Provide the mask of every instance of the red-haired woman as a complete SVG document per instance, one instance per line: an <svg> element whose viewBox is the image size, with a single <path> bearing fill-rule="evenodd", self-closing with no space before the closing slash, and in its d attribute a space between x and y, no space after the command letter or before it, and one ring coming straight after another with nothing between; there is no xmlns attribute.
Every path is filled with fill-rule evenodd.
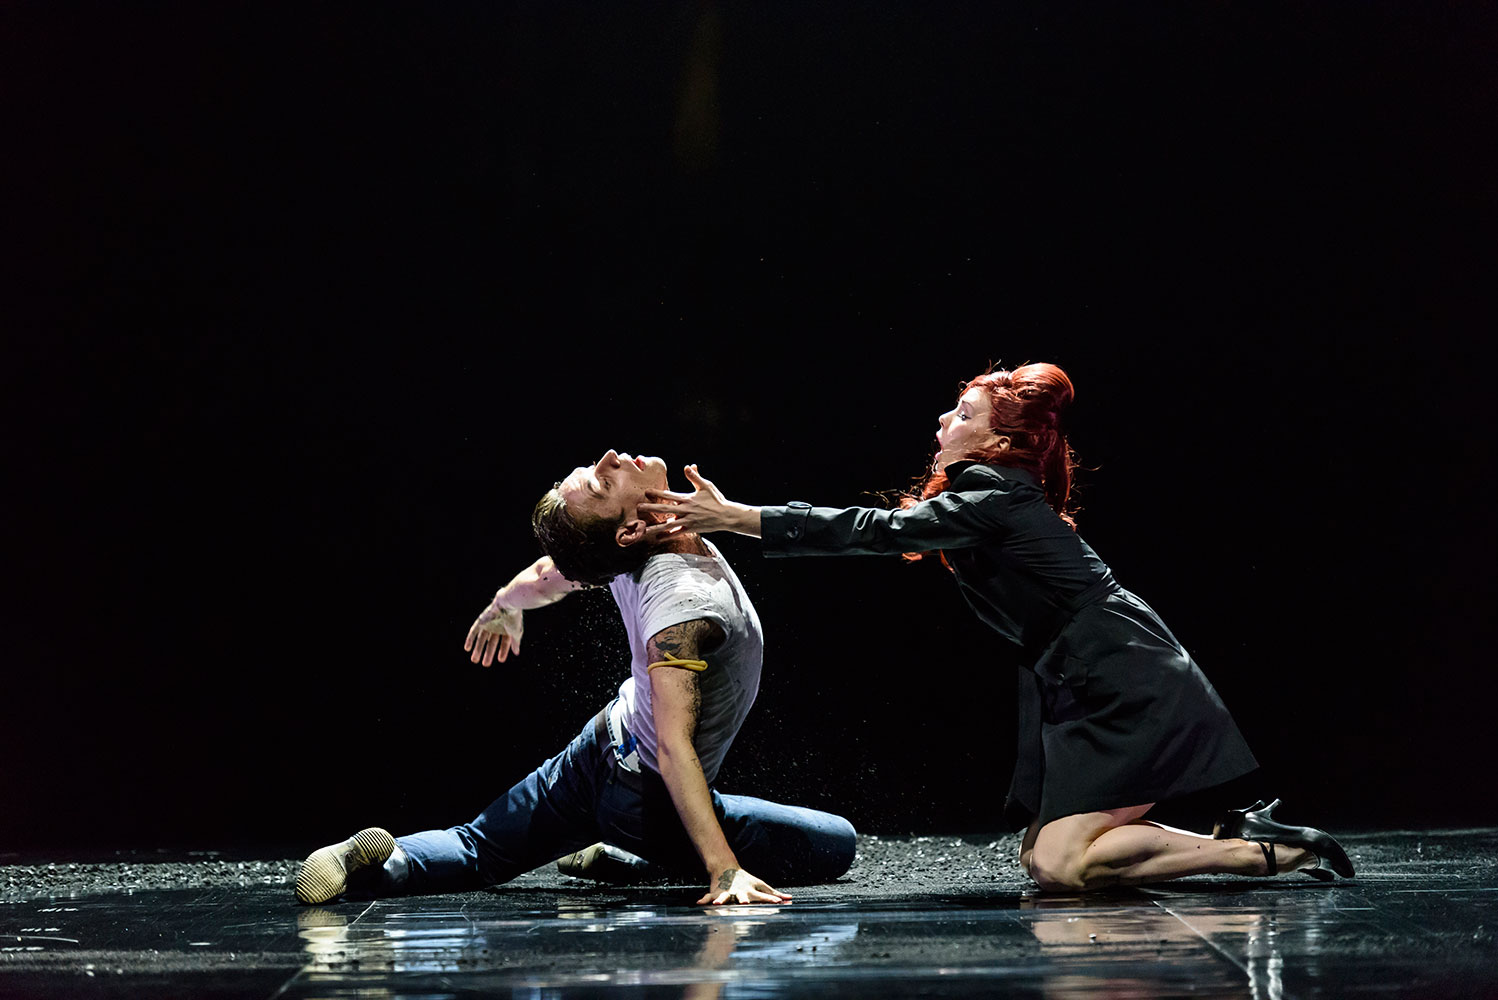
<svg viewBox="0 0 1498 1000"><path fill-rule="evenodd" d="M1144 818L1155 803L1222 784L1252 771L1257 764L1220 698L1184 648L1150 607L1115 582L1110 570L1076 532L1068 507L1074 463L1060 419L1074 396L1070 378L1055 364L1029 364L1010 371L991 371L967 383L954 408L939 417L938 452L925 483L896 510L818 508L802 503L759 508L729 501L691 465L692 495L656 491L640 509L674 517L652 532L727 530L762 538L766 555L942 554L967 601L982 620L1023 651L1019 709L1021 749L1005 812L1029 821L1020 862L1043 890L1072 890L1147 883L1199 873L1274 874L1302 869L1319 878L1351 877L1353 867L1338 843L1321 830L1279 824L1270 814L1277 803L1230 812L1211 837L1165 827Z"/></svg>

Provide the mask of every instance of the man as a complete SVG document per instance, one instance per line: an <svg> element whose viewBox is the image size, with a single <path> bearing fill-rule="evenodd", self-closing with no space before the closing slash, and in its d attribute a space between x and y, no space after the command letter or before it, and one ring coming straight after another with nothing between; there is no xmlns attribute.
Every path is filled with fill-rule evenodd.
<svg viewBox="0 0 1498 1000"><path fill-rule="evenodd" d="M628 633L633 664L615 699L561 752L511 788L469 824L397 838L376 827L311 854L296 874L296 894L305 903L323 902L346 891L350 876L362 870L366 891L383 894L471 889L498 884L550 861L573 854L575 868L594 858L646 864L671 874L705 871L709 887L698 903L790 902L791 896L769 885L829 881L848 871L856 838L851 823L833 814L713 791L711 781L757 694L763 651L759 617L733 571L715 547L697 535L646 532L661 517L638 512L648 489L667 489L666 465L658 458L636 458L610 450L596 464L577 468L540 500L532 527L546 554L507 583L475 621L464 644L474 662L486 666L520 652L524 612L553 603L585 585L609 585Z"/></svg>

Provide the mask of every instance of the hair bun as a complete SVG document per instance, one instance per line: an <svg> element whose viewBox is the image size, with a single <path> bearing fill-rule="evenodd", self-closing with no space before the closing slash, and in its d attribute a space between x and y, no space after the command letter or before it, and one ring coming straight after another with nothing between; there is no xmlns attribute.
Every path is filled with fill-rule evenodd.
<svg viewBox="0 0 1498 1000"><path fill-rule="evenodd" d="M1047 363L1037 363L1021 366L1012 373L1017 395L1026 400L1045 398L1049 404L1049 409L1058 414L1070 405L1074 397L1074 390L1070 379L1060 367Z"/></svg>

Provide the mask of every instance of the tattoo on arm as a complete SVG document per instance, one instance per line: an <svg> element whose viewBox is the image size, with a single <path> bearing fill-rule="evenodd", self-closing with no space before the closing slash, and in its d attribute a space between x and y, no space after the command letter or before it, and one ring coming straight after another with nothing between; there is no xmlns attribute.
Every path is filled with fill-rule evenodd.
<svg viewBox="0 0 1498 1000"><path fill-rule="evenodd" d="M669 658L684 659L696 659L704 656L721 645L725 638L723 630L717 623L704 619L696 619L671 626L652 636L647 645L647 654L653 662ZM686 685L687 734L694 744L701 705L701 689L697 674L682 670L672 670L671 674L683 674L681 678L671 678Z"/></svg>
<svg viewBox="0 0 1498 1000"><path fill-rule="evenodd" d="M718 880L717 887L720 891L729 891L739 870L730 868L723 871L720 875Z"/></svg>
<svg viewBox="0 0 1498 1000"><path fill-rule="evenodd" d="M654 659L665 659L655 653L663 653L675 659L694 659L704 657L722 644L726 637L722 628L715 622L705 619L696 619L671 626L655 634L649 641L649 651Z"/></svg>

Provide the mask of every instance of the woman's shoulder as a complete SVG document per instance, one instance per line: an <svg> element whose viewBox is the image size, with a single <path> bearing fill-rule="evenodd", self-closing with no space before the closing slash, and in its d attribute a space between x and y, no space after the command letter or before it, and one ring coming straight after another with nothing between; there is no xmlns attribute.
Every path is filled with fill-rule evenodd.
<svg viewBox="0 0 1498 1000"><path fill-rule="evenodd" d="M987 489L996 489L1006 493L1025 487L1039 489L1038 478L1027 470L1015 467L993 465L979 462L966 461L952 464L946 469L951 489L961 491Z"/></svg>

